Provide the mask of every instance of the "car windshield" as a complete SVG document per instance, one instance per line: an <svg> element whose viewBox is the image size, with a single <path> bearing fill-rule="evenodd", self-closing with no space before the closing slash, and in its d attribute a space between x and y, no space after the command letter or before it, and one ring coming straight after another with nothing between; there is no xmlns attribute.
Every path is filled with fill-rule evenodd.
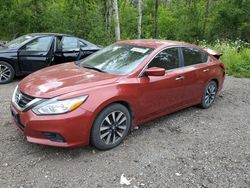
<svg viewBox="0 0 250 188"><path fill-rule="evenodd" d="M34 37L29 35L25 35L20 37L19 37L5 44L4 43L4 47L13 48L15 48L20 46L26 42L27 41L31 39L32 38Z"/></svg>
<svg viewBox="0 0 250 188"><path fill-rule="evenodd" d="M144 47L127 45L119 44L114 44L109 46L108 46L90 56L85 59L80 61L79 66L83 68L87 68L94 69L101 72L105 72L113 74L117 74L121 75L128 74L135 70L143 61L153 50L152 48L148 48Z"/></svg>

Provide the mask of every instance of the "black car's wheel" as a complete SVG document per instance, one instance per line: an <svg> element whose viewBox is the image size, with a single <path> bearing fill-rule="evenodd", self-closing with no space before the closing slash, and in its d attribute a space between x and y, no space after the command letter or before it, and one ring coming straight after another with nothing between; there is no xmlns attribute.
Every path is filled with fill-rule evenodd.
<svg viewBox="0 0 250 188"><path fill-rule="evenodd" d="M217 92L218 89L217 84L216 82L212 80L212 81L209 82L204 91L202 99L202 103L199 105L203 108L209 108L213 103L215 99Z"/></svg>
<svg viewBox="0 0 250 188"><path fill-rule="evenodd" d="M91 135L91 144L97 148L97 149L104 150L110 149L115 147L121 143L127 135L130 129L131 125L131 117L130 113L126 107L122 105L117 103L109 106L102 111L98 116L96 119L92 128Z"/></svg>
<svg viewBox="0 0 250 188"><path fill-rule="evenodd" d="M7 62L0 61L0 84L5 84L11 82L13 79L14 78L15 72L13 68L10 64L6 63Z"/></svg>

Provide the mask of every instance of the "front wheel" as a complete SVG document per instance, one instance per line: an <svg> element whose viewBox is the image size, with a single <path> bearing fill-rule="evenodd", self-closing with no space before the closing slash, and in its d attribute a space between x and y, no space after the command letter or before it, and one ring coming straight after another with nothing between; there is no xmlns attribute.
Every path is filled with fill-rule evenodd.
<svg viewBox="0 0 250 188"><path fill-rule="evenodd" d="M14 78L15 72L13 68L10 64L6 63L7 62L0 61L0 84L5 84L11 82L13 79Z"/></svg>
<svg viewBox="0 0 250 188"><path fill-rule="evenodd" d="M105 108L97 117L93 125L91 133L91 144L94 146L98 149L103 150L107 150L115 147L119 145L124 139L127 135L130 129L131 125L131 117L130 113L126 107L122 105L117 103L118 104L113 104Z"/></svg>
<svg viewBox="0 0 250 188"><path fill-rule="evenodd" d="M202 99L202 103L199 105L203 108L209 108L213 103L215 99L217 92L218 89L217 84L214 80L213 80L209 82L204 91Z"/></svg>

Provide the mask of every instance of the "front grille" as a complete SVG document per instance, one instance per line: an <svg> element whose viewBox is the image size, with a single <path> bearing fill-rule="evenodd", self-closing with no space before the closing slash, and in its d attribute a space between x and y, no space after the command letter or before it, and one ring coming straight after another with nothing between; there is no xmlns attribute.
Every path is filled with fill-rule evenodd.
<svg viewBox="0 0 250 188"><path fill-rule="evenodd" d="M22 108L23 108L30 102L34 99L36 98L31 96L30 96L21 92L19 91L21 90L17 90L15 96L15 101L18 106Z"/></svg>
<svg viewBox="0 0 250 188"><path fill-rule="evenodd" d="M17 126L22 130L24 130L24 126L21 122L19 115L19 114L12 109L11 108L11 112L13 119L14 117L14 121L15 121Z"/></svg>

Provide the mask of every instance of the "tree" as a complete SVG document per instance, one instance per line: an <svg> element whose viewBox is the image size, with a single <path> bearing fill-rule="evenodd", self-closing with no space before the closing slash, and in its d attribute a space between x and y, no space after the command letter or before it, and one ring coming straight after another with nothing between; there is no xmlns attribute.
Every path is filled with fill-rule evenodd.
<svg viewBox="0 0 250 188"><path fill-rule="evenodd" d="M120 26L119 17L118 8L118 4L117 0L113 0L114 15L115 29L115 35L116 41L120 40Z"/></svg>
<svg viewBox="0 0 250 188"><path fill-rule="evenodd" d="M206 28L209 14L209 10L210 0L206 0L205 13L204 17L203 32L203 36L206 32Z"/></svg>
<svg viewBox="0 0 250 188"><path fill-rule="evenodd" d="M112 11L113 9L111 0L106 0L105 3L105 17L106 27L106 31L110 34L111 23L112 15Z"/></svg>
<svg viewBox="0 0 250 188"><path fill-rule="evenodd" d="M154 38L158 38L158 14L159 0L155 0L155 8L154 23Z"/></svg>
<svg viewBox="0 0 250 188"><path fill-rule="evenodd" d="M141 34L142 20L142 0L138 0L138 37L136 38L140 39L141 38Z"/></svg>

